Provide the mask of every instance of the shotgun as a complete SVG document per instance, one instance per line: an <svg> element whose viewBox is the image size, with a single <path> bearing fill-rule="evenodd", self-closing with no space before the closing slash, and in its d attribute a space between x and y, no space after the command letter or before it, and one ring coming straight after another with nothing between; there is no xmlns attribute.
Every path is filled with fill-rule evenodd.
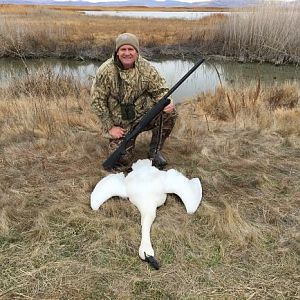
<svg viewBox="0 0 300 300"><path fill-rule="evenodd" d="M145 127L163 111L163 110L170 102L169 96L198 68L205 60L201 58L168 92L164 95L162 99L151 108L141 119L138 124L129 131L124 137L122 141L116 150L104 161L103 166L105 170L109 171L115 167L122 155L126 154L126 146L129 141L134 138L140 133L142 132Z"/></svg>

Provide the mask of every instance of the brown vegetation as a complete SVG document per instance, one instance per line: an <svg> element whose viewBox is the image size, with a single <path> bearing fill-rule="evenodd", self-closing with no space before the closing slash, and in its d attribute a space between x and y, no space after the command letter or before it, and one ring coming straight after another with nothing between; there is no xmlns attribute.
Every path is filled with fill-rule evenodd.
<svg viewBox="0 0 300 300"><path fill-rule="evenodd" d="M275 4L256 7L252 9L230 15L214 15L198 20L162 19L142 19L111 17L99 17L83 15L74 8L58 7L26 6L1 5L0 10L0 57L6 56L25 57L58 57L104 59L112 53L115 37L121 32L133 32L140 38L143 52L149 57L158 58L163 56L176 57L188 57L203 55L223 55L237 58L241 61L269 61L277 64L286 63L299 63L300 59L299 31L294 29L300 27L299 7L296 3L285 9Z"/></svg>
<svg viewBox="0 0 300 300"><path fill-rule="evenodd" d="M224 54L227 55L237 57L242 61L248 60L269 61L279 64L286 62L300 62L300 35L299 31L294 29L300 27L300 4L296 3L286 8L284 6L271 4L258 6L239 14L233 14L225 23L220 30L219 34L224 41Z"/></svg>
<svg viewBox="0 0 300 300"><path fill-rule="evenodd" d="M158 210L157 218L153 226L152 237L157 257L163 267L158 271L152 270L137 257L140 236L139 213L127 200L111 199L96 213L89 208L89 196L94 186L106 173L100 166L106 155L106 142L102 139L97 118L90 110L88 87L73 82L71 78L58 78L46 69L36 77L31 77L0 90L0 179L1 185L0 216L0 297L4 299L32 298L37 299L225 299L294 299L300 298L299 279L300 238L299 233L300 159L299 90L294 84L262 88L260 84L239 89L219 88L216 92L201 95L195 101L178 105L179 117L176 129L165 148L171 166L189 176L201 177L204 193L203 203L194 215L187 215L182 204L174 196L169 196L166 205ZM144 156L149 138L147 133L138 138L137 158ZM64 93L58 92L62 85Z"/></svg>
<svg viewBox="0 0 300 300"><path fill-rule="evenodd" d="M4 16L0 21L0 56L31 57L41 57L45 56L60 57L76 57L104 59L113 52L115 37L121 32L127 31L135 33L139 38L143 49L146 55L152 48L153 52L148 53L152 55L156 50L156 54L163 55L165 50L170 55L178 56L178 51L174 45L180 44L192 39L196 31L200 26L209 29L216 22L212 19L206 19L194 21L160 19L153 22L153 19L138 19L105 17L89 16L74 12L57 11L43 8L38 8L31 7L14 11L3 9L0 13Z"/></svg>

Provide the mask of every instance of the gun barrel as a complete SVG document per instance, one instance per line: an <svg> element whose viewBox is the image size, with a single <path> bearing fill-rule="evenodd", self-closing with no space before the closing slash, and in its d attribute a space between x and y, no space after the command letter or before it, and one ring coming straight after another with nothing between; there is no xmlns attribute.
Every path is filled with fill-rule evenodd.
<svg viewBox="0 0 300 300"><path fill-rule="evenodd" d="M168 98L188 77L204 62L204 59L202 57L200 60L195 63L195 64L182 78L168 91L164 97L164 98Z"/></svg>

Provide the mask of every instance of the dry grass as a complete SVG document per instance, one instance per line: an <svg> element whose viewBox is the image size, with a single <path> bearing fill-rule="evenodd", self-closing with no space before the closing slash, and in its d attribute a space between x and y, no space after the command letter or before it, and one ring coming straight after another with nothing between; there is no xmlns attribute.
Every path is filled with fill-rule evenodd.
<svg viewBox="0 0 300 300"><path fill-rule="evenodd" d="M69 83L69 91L62 95L48 92L48 88L39 94L16 94L11 87L1 91L0 112L0 180L1 184L0 217L0 297L4 299L240 299L296 299L300 298L299 279L300 238L299 233L300 160L299 91L295 86L278 86L267 89L259 85L239 90L219 90L214 94L201 95L197 101L181 104L178 108L180 115L176 129L165 148L171 166L191 177L201 177L204 191L203 203L194 215L187 215L181 202L169 195L166 205L159 209L151 234L156 255L163 267L158 271L152 270L137 257L140 236L139 213L128 201L117 199L110 200L96 213L89 208L89 196L94 186L106 173L100 166L106 155L106 145L95 116L90 110L87 87ZM145 154L149 136L145 134L138 139L137 158ZM43 75L30 81L43 86L47 81ZM52 90L58 89L59 81L52 79ZM215 111L219 107L227 113L225 118ZM286 105L285 95L289 95L291 105Z"/></svg>
<svg viewBox="0 0 300 300"><path fill-rule="evenodd" d="M42 67L31 73L26 68L27 72L23 78L13 79L13 81L9 83L7 87L4 92L12 97L20 98L22 96L32 97L55 98L65 97L69 96L73 96L79 98L80 94L80 90L83 88L79 80L70 75L58 74L52 69L46 66L42 66ZM57 87L56 89L53 89L53 85Z"/></svg>
<svg viewBox="0 0 300 300"><path fill-rule="evenodd" d="M104 60L113 50L115 37L121 32L133 32L139 37L145 55L154 58L161 56L173 56L179 57L204 55L202 54L230 56L237 58L241 61L266 61L278 64L285 63L299 63L300 59L299 31L294 29L300 27L300 9L297 3L285 8L273 3L259 6L227 16L223 15L214 15L198 20L162 19L154 19L141 18L102 17L82 15L79 11L80 7L62 7L30 6L0 5L0 56L31 57L40 57L49 56L53 57L88 58ZM97 7L98 10L111 8ZM140 11L147 10L140 6ZM123 10L129 9L124 6ZM164 11L163 7L158 10Z"/></svg>
<svg viewBox="0 0 300 300"><path fill-rule="evenodd" d="M240 14L233 14L220 29L219 36L222 37L224 44L224 51L225 55L237 57L242 61L249 60L270 61L279 64L286 62L300 62L300 34L298 30L293 30L300 27L300 5L296 2L285 7L281 4L276 5L270 1L269 3L255 7L251 10L247 10Z"/></svg>
<svg viewBox="0 0 300 300"><path fill-rule="evenodd" d="M122 32L131 32L136 34L140 38L141 44L146 53L148 49L158 48L154 52L163 54L169 51L169 55L178 55L182 52L171 45L183 44L194 39L195 32L199 33L198 28L202 27L205 32L215 23L214 18L209 18L195 21L159 19L154 22L150 19L137 19L89 16L70 11L57 11L39 7L29 7L13 10L7 9L11 7L3 6L0 10L1 19L0 20L0 56L31 57L40 57L47 56L97 58L102 60L112 53L114 46L115 37ZM206 32L201 34L206 36ZM220 17L216 17L217 21Z"/></svg>

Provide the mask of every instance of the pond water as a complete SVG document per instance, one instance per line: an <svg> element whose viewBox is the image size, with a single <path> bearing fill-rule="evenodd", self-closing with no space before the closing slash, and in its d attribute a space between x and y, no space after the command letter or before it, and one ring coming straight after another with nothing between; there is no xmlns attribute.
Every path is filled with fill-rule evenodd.
<svg viewBox="0 0 300 300"><path fill-rule="evenodd" d="M251 83L256 84L259 77L263 84L281 83L287 81L300 83L300 76L299 67L291 66L276 66L269 64L243 64L232 62L206 61L175 91L172 97L177 103L194 97L202 92L213 91L220 85L220 80L225 85L249 86ZM31 72L35 72L43 66L49 67L56 73L70 75L84 83L90 86L97 69L101 64L101 62L83 62L68 60L42 59L38 60L27 60L27 64ZM183 77L186 73L195 64L191 61L179 60L167 60L163 61L151 62L166 79L168 86L171 87L176 84L179 79ZM20 60L12 59L0 59L0 85L8 84L13 78L25 76L25 70L24 66Z"/></svg>
<svg viewBox="0 0 300 300"><path fill-rule="evenodd" d="M166 18L171 19L169 18L183 19L192 20L199 19L215 14L228 14L231 12L173 12L153 11L83 11L83 13L87 15L102 16L124 17L139 18Z"/></svg>

